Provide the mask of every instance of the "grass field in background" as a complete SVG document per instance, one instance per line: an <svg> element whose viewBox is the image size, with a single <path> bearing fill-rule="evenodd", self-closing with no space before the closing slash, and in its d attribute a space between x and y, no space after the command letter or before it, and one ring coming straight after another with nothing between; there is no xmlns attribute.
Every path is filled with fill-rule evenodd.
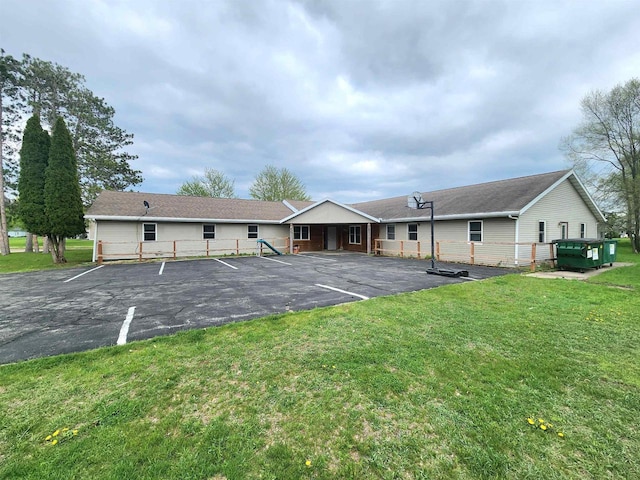
<svg viewBox="0 0 640 480"><path fill-rule="evenodd" d="M640 478L640 364L640 268L638 257L623 250L619 258L635 262L635 266L608 270L587 282L533 278L518 274L234 324L76 354L0 366L0 478L184 479L485 478L537 479Z"/></svg>
<svg viewBox="0 0 640 480"><path fill-rule="evenodd" d="M23 237L18 238L10 238L10 247L12 254L0 257L0 273L11 273L60 268L66 268L91 263L93 250L93 240L83 240L67 239L65 257L68 263L60 265L53 264L53 262L51 254L36 253L24 253L26 239ZM42 241L40 238L40 252L42 252Z"/></svg>

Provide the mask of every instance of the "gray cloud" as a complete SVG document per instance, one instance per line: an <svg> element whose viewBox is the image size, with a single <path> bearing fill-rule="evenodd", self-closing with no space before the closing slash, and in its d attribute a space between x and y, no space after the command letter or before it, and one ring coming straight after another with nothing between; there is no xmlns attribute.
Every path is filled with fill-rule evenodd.
<svg viewBox="0 0 640 480"><path fill-rule="evenodd" d="M86 76L88 86L116 108L116 122L135 135L136 168L142 169L146 180L139 190L172 193L184 181L208 167L218 168L235 180L239 195L248 197L248 187L258 171L268 164L287 167L298 175L314 198L330 197L349 202L567 168L557 142L580 122L579 100L592 89L607 89L640 74L637 32L640 16L632 2L480 1L269 1L244 2L67 0L53 3L46 0L2 0L3 29L0 33L0 46L16 57L23 52L62 64Z"/></svg>

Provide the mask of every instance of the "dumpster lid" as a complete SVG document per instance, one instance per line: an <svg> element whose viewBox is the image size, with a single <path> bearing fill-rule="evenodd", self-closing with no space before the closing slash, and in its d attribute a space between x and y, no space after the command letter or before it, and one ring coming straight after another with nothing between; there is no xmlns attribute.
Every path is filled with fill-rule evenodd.
<svg viewBox="0 0 640 480"><path fill-rule="evenodd" d="M593 243L599 243L603 242L603 240L594 238L575 238L571 239L570 238L566 239L560 239L552 240L552 243L559 243L566 242L590 244Z"/></svg>

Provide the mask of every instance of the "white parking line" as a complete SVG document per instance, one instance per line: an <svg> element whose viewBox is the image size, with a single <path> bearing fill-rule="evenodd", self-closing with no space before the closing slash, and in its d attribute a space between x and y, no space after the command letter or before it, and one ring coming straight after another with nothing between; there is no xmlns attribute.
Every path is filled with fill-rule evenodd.
<svg viewBox="0 0 640 480"><path fill-rule="evenodd" d="M119 336L117 341L117 345L122 345L126 344L127 340L128 331L135 312L135 306L129 308L126 318L120 330Z"/></svg>
<svg viewBox="0 0 640 480"><path fill-rule="evenodd" d="M162 262L161 269L160 267L159 275L162 275L165 267L165 263L167 262Z"/></svg>
<svg viewBox="0 0 640 480"><path fill-rule="evenodd" d="M220 263L221 263L230 268L235 269L236 269L237 271L238 267L236 267L219 259L215 258L213 259Z"/></svg>
<svg viewBox="0 0 640 480"><path fill-rule="evenodd" d="M66 283L76 279L84 275L94 271L103 267L105 266L103 265L101 265L92 269L77 275L71 278L64 281L63 283Z"/></svg>
<svg viewBox="0 0 640 480"><path fill-rule="evenodd" d="M340 289L333 287L325 285L319 284L315 284L316 286L327 289L335 291L342 293L360 298L364 300L368 300L370 298L369 297L358 294Z"/></svg>
<svg viewBox="0 0 640 480"><path fill-rule="evenodd" d="M296 256L308 259L306 258L320 261L331 262L337 262L338 260L330 258L328 258L317 256L306 254L299 254Z"/></svg>
<svg viewBox="0 0 640 480"><path fill-rule="evenodd" d="M292 266L292 264L279 260L273 259L269 257L259 256L259 258L262 258L266 260L270 260L271 261L280 263L285 265Z"/></svg>

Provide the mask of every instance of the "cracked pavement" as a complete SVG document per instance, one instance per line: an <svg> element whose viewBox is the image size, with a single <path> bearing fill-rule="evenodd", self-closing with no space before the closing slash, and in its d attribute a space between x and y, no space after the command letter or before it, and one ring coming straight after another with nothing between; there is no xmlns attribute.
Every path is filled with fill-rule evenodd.
<svg viewBox="0 0 640 480"><path fill-rule="evenodd" d="M228 257L221 259L229 265L210 259L183 261L167 261L163 273L159 274L162 262L135 264L109 264L97 269L87 268L0 275L0 364L115 345L129 308L136 307L127 336L127 342L170 334L180 330L209 327L281 313L303 310L361 300L361 296L372 297L395 294L463 282L470 279L435 276L425 273L431 262L423 260L372 256L341 252L336 254L320 253L266 257ZM505 269L476 266L463 266L475 280L513 272ZM439 264L446 268L457 268L452 265ZM325 285L338 290L331 290L318 285Z"/></svg>

